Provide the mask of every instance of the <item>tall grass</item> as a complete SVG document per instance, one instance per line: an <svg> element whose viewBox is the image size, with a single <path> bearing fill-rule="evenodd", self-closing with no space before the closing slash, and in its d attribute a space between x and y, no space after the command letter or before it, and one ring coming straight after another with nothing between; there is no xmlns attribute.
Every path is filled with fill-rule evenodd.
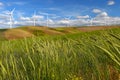
<svg viewBox="0 0 120 80"><path fill-rule="evenodd" d="M114 30L98 31L86 33L73 34L69 34L65 36L44 37L39 37L26 39L20 40L6 41L0 42L0 80L119 80L120 68L120 40L119 42L120 35L119 37L120 33L119 34L120 29L112 29ZM113 76L113 71L115 76Z"/></svg>

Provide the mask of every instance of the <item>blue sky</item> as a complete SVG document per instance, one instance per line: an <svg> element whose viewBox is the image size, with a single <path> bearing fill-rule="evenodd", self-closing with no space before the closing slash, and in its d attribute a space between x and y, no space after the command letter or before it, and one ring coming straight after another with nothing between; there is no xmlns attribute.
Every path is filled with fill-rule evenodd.
<svg viewBox="0 0 120 80"><path fill-rule="evenodd" d="M50 22L49 23L49 26L64 26L68 25L77 26L83 25L96 24L102 24L104 23L100 21L102 21L108 19L107 21L108 23L106 24L109 24L111 19L115 21L118 23L120 19L119 20L120 14L120 1L118 0L0 0L0 24L1 24L0 28L5 28L9 27L10 22L9 21L9 16L7 13L14 8L15 8L15 10L13 16L14 20L14 24L15 28L17 26L25 25L29 24L32 25L34 16L36 19L36 25L46 25L46 21ZM34 14L35 11L36 13L36 17L32 14ZM47 18L46 14L48 14L48 20L45 18ZM92 23L91 24L92 17L93 19ZM97 22L94 21L97 20ZM113 22L112 20L111 22ZM114 23L115 25L115 22Z"/></svg>

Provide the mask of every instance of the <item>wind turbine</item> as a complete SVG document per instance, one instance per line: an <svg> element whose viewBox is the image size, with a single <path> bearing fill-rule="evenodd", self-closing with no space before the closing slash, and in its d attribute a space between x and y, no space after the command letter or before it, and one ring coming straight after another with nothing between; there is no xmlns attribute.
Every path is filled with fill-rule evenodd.
<svg viewBox="0 0 120 80"><path fill-rule="evenodd" d="M11 12L10 10L8 14L10 17L9 21L10 19L10 30L13 26L13 12L15 11L15 7Z"/></svg>
<svg viewBox="0 0 120 80"><path fill-rule="evenodd" d="M49 20L48 15L47 13L46 15L47 23L46 21L47 25L46 25L48 28L49 24L48 18Z"/></svg>
<svg viewBox="0 0 120 80"><path fill-rule="evenodd" d="M69 27L70 26L69 21L70 23L71 16L70 16L66 18L63 18L68 22L66 26Z"/></svg>
<svg viewBox="0 0 120 80"><path fill-rule="evenodd" d="M36 12L34 10L33 21L33 25L36 26Z"/></svg>
<svg viewBox="0 0 120 80"><path fill-rule="evenodd" d="M105 26L109 25L107 24L108 20L108 17L105 17Z"/></svg>
<svg viewBox="0 0 120 80"><path fill-rule="evenodd" d="M91 22L91 26L93 26L93 19L91 17L91 21L89 22Z"/></svg>
<svg viewBox="0 0 120 80"><path fill-rule="evenodd" d="M49 24L50 20L53 20L48 17L51 16L55 16L53 17L57 16L55 14L51 14L42 12L39 12L39 14L47 16L46 17L46 26L49 27L50 22Z"/></svg>
<svg viewBox="0 0 120 80"><path fill-rule="evenodd" d="M46 16L46 24L47 28L49 25L49 21L47 20L49 20L49 16L47 16L51 14L45 13L41 13L41 12L39 13Z"/></svg>
<svg viewBox="0 0 120 80"><path fill-rule="evenodd" d="M90 26L93 26L93 19L94 18L90 17Z"/></svg>

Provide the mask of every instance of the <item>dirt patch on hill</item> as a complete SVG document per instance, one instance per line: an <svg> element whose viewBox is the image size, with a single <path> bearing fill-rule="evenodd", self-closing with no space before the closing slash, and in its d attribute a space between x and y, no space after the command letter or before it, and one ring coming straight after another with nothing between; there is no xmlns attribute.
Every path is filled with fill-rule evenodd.
<svg viewBox="0 0 120 80"><path fill-rule="evenodd" d="M26 31L18 29L10 29L4 32L4 34L5 38L9 40L14 39L18 39L27 37L31 37L34 36L34 35Z"/></svg>

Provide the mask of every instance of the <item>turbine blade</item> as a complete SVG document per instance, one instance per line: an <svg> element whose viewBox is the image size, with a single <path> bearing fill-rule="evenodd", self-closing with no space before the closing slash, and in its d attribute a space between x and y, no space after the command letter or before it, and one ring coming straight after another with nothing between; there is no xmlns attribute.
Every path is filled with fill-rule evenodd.
<svg viewBox="0 0 120 80"><path fill-rule="evenodd" d="M71 19L72 16L69 16L68 19Z"/></svg>
<svg viewBox="0 0 120 80"><path fill-rule="evenodd" d="M36 15L36 11L34 11L33 15L33 19L35 19Z"/></svg>
<svg viewBox="0 0 120 80"><path fill-rule="evenodd" d="M11 12L12 15L15 10L15 7Z"/></svg>

